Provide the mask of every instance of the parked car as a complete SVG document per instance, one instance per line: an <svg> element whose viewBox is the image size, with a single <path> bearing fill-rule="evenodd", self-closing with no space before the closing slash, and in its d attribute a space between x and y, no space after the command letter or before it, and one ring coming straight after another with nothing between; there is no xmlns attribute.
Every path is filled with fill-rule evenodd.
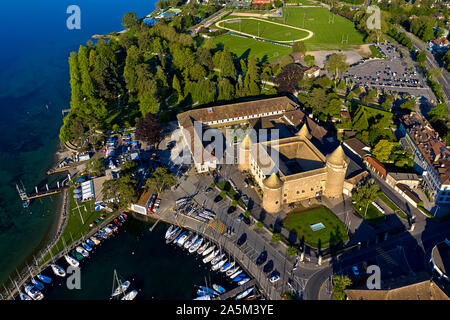
<svg viewBox="0 0 450 320"><path fill-rule="evenodd" d="M245 216L242 214L240 214L237 219L238 223L239 222L243 220Z"/></svg>
<svg viewBox="0 0 450 320"><path fill-rule="evenodd" d="M230 214L236 211L236 207L234 206L230 206L227 211L228 214Z"/></svg>
<svg viewBox="0 0 450 320"><path fill-rule="evenodd" d="M265 265L263 268L263 272L266 273L268 273L272 271L274 267L274 264L273 260L269 260Z"/></svg>
<svg viewBox="0 0 450 320"><path fill-rule="evenodd" d="M269 279L270 282L273 283L279 280L280 278L279 272L278 271L274 271Z"/></svg>
<svg viewBox="0 0 450 320"><path fill-rule="evenodd" d="M263 250L257 259L256 262L257 265L262 265L267 259L267 251L265 250L264 251Z"/></svg>
<svg viewBox="0 0 450 320"><path fill-rule="evenodd" d="M237 245L240 246L245 242L247 238L247 234L245 233L243 233L239 239L237 241Z"/></svg>
<svg viewBox="0 0 450 320"><path fill-rule="evenodd" d="M206 195L207 194L213 190L211 187L208 187L205 191Z"/></svg>

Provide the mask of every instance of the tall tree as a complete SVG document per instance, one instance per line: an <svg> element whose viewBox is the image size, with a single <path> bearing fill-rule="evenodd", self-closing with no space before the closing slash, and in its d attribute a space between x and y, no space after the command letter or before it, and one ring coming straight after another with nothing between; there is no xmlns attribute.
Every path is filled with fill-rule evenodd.
<svg viewBox="0 0 450 320"><path fill-rule="evenodd" d="M372 153L379 161L383 162L387 162L390 158L392 151L394 147L394 144L388 140L382 139L377 144L373 150Z"/></svg>
<svg viewBox="0 0 450 320"><path fill-rule="evenodd" d="M162 133L158 118L154 115L148 112L144 117L139 120L136 125L136 138L140 140L145 142L150 145L154 145L160 142Z"/></svg>
<svg viewBox="0 0 450 320"><path fill-rule="evenodd" d="M225 48L220 57L220 71L222 76L230 78L234 80L236 79L236 71L233 60L232 56L228 48Z"/></svg>
<svg viewBox="0 0 450 320"><path fill-rule="evenodd" d="M330 55L324 67L328 70L327 71L335 75L335 77L338 77L340 72L345 72L349 67L349 66L346 61L346 56L342 53L338 53Z"/></svg>

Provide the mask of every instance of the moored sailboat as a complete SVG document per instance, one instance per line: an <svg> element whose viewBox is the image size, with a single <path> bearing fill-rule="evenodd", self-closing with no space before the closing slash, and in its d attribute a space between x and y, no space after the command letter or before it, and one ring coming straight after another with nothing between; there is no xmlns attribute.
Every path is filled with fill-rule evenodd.
<svg viewBox="0 0 450 320"><path fill-rule="evenodd" d="M124 296L121 300L134 300L138 293L138 291L136 290L134 290L130 292Z"/></svg>
<svg viewBox="0 0 450 320"><path fill-rule="evenodd" d="M207 256L209 254L215 249L215 245L213 244L205 250L202 254L203 256Z"/></svg>
<svg viewBox="0 0 450 320"><path fill-rule="evenodd" d="M203 260L204 263L207 263L214 259L214 258L219 252L219 250L215 250L217 251L212 252L205 258Z"/></svg>
<svg viewBox="0 0 450 320"><path fill-rule="evenodd" d="M244 298L250 293L254 290L254 287L252 287L248 289L238 295L235 299L236 300L242 299Z"/></svg>
<svg viewBox="0 0 450 320"><path fill-rule="evenodd" d="M208 248L209 244L208 240L207 242L206 242L197 250L197 254L201 254Z"/></svg>

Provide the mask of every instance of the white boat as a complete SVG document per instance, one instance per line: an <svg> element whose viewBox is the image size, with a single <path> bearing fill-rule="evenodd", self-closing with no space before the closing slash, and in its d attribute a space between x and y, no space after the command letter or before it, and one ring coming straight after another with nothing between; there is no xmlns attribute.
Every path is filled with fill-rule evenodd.
<svg viewBox="0 0 450 320"><path fill-rule="evenodd" d="M202 255L205 256L212 252L215 248L215 245L214 244L212 245L203 252Z"/></svg>
<svg viewBox="0 0 450 320"><path fill-rule="evenodd" d="M225 272L232 268L233 266L234 268L235 262L235 261L232 262L228 264L225 264L220 270L220 272Z"/></svg>
<svg viewBox="0 0 450 320"><path fill-rule="evenodd" d="M180 229L180 228L178 225L177 227L172 229L170 232L166 232L165 240L166 239L168 239L178 232Z"/></svg>
<svg viewBox="0 0 450 320"><path fill-rule="evenodd" d="M189 249L192 244L198 239L198 235L197 234L195 235L185 242L184 247L185 249Z"/></svg>
<svg viewBox="0 0 450 320"><path fill-rule="evenodd" d="M189 234L184 234L184 235L179 238L181 239L179 239L177 244L180 246L183 246L185 242L192 234L192 232L189 232Z"/></svg>
<svg viewBox="0 0 450 320"><path fill-rule="evenodd" d="M165 239L168 239L174 228L174 225L170 225L170 226L166 232L165 237Z"/></svg>
<svg viewBox="0 0 450 320"><path fill-rule="evenodd" d="M197 251L197 254L202 254L206 249L207 247L208 249L209 243L208 241L202 245Z"/></svg>
<svg viewBox="0 0 450 320"><path fill-rule="evenodd" d="M89 255L89 253L83 248L81 246L77 246L76 249L76 251L82 255L84 256L82 257L88 257Z"/></svg>
<svg viewBox="0 0 450 320"><path fill-rule="evenodd" d="M211 253L205 258L203 260L204 263L207 263L211 261L219 252L219 250L217 250Z"/></svg>
<svg viewBox="0 0 450 320"><path fill-rule="evenodd" d="M134 290L130 292L124 296L121 300L134 300L134 299L136 296L138 292L136 291L138 290Z"/></svg>
<svg viewBox="0 0 450 320"><path fill-rule="evenodd" d="M212 266L212 271L216 271L222 267L226 262L229 259L225 259L220 261L219 262Z"/></svg>
<svg viewBox="0 0 450 320"><path fill-rule="evenodd" d="M244 298L250 293L254 290L254 287L252 287L248 289L238 295L235 299L236 300L242 299Z"/></svg>
<svg viewBox="0 0 450 320"><path fill-rule="evenodd" d="M211 296L209 295L202 295L204 296L200 296L193 299L194 300L211 300Z"/></svg>
<svg viewBox="0 0 450 320"><path fill-rule="evenodd" d="M248 278L245 278L238 282L239 287L240 286L244 284L250 280L250 278L246 277Z"/></svg>
<svg viewBox="0 0 450 320"><path fill-rule="evenodd" d="M214 265L218 263L221 259L225 257L225 253L222 254L217 256L211 261L212 266L213 265Z"/></svg>
<svg viewBox="0 0 450 320"><path fill-rule="evenodd" d="M227 271L226 274L228 276L230 276L234 273L240 269L240 268L239 266L235 266L235 267Z"/></svg>
<svg viewBox="0 0 450 320"><path fill-rule="evenodd" d="M42 300L44 297L44 295L38 290L33 286L31 285L26 285L24 289L27 294L34 300Z"/></svg>
<svg viewBox="0 0 450 320"><path fill-rule="evenodd" d="M126 292L126 291L130 285L130 281L125 281L113 292L111 296L113 297L121 294Z"/></svg>
<svg viewBox="0 0 450 320"><path fill-rule="evenodd" d="M57 265L53 264L51 264L52 272L53 270L54 274L60 277L65 277L66 275L66 273L63 268Z"/></svg>
<svg viewBox="0 0 450 320"><path fill-rule="evenodd" d="M107 233L108 234L110 234L114 231L108 227L106 227L102 229L104 230L103 231Z"/></svg>
<svg viewBox="0 0 450 320"><path fill-rule="evenodd" d="M235 277L241 273L242 273L242 270L239 270L237 271L230 276L230 279L234 279Z"/></svg>
<svg viewBox="0 0 450 320"><path fill-rule="evenodd" d="M21 300L33 300L30 296L20 291L19 290L19 295Z"/></svg>
<svg viewBox="0 0 450 320"><path fill-rule="evenodd" d="M204 240L202 237L201 239L197 239L195 243L193 243L189 249L189 253L193 253L199 249L199 248L202 244Z"/></svg>
<svg viewBox="0 0 450 320"><path fill-rule="evenodd" d="M79 261L72 257L66 254L65 256L64 254L64 257L67 262L68 263L72 266L75 267L79 267Z"/></svg>

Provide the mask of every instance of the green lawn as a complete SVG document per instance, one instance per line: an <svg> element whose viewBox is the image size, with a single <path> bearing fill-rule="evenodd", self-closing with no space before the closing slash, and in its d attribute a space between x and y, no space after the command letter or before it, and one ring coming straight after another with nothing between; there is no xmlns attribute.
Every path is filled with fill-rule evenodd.
<svg viewBox="0 0 450 320"><path fill-rule="evenodd" d="M67 224L59 240L51 250L53 256L64 249L64 241L67 247L92 229L89 224L98 219L102 215L108 216L112 214L103 210L95 211L93 200L79 203L79 212L76 203L73 197L73 187L71 187L69 191L69 215ZM40 264L42 264L49 260L51 257L49 253L46 254ZM83 225L80 215L80 211L84 221Z"/></svg>
<svg viewBox="0 0 450 320"><path fill-rule="evenodd" d="M306 31L294 29L287 26L283 26L274 24L269 22L265 22L260 20L249 19L243 18L238 18L241 22L235 22L229 23L225 22L221 23L221 26L227 28L263 38L276 41L288 41L300 39L304 38L309 35Z"/></svg>
<svg viewBox="0 0 450 320"><path fill-rule="evenodd" d="M404 213L389 199L388 199L384 193L380 192L378 195L380 199L396 213L399 217L407 220L408 219L405 213Z"/></svg>
<svg viewBox="0 0 450 320"><path fill-rule="evenodd" d="M328 248L330 244L335 245L347 241L349 238L346 232L345 224L330 210L323 206L315 208L302 211L289 213L287 217L284 221L284 225L287 229L296 233L300 240L303 236L306 243L310 246L317 248L320 241L320 248ZM324 224L325 228L317 231L313 231L310 226L320 222Z"/></svg>
<svg viewBox="0 0 450 320"><path fill-rule="evenodd" d="M376 45L370 45L369 48L371 52L373 57L378 58L382 58L382 56L378 49L374 46Z"/></svg>
<svg viewBox="0 0 450 320"><path fill-rule="evenodd" d="M290 47L283 46L255 40L249 38L245 38L228 34L226 34L213 38L213 42L218 45L222 45L229 48L232 53L236 54L240 58L247 58L253 56L261 60L271 62L276 60L292 52L292 48Z"/></svg>
<svg viewBox="0 0 450 320"><path fill-rule="evenodd" d="M383 221L385 218L384 214L383 214L374 206L370 203L369 204L367 208L367 213L366 210L366 206L358 207L355 205L354 207L355 209L361 217L369 222L376 223Z"/></svg>
<svg viewBox="0 0 450 320"><path fill-rule="evenodd" d="M286 19L286 24L309 30L315 33L312 38L304 41L308 51L326 50L349 49L363 44L363 35L355 28L353 23L345 18L331 13L327 8L303 8L294 6L283 8ZM276 60L287 54L292 52L291 48L247 38L226 34L214 38L213 42L227 47L239 57L245 57L253 55L260 59L271 62ZM269 20L280 23L284 23L284 17L282 18L269 18ZM330 16L334 16L334 23L330 24L328 22ZM342 39L349 41L346 45L342 43ZM234 18L235 17L229 16L224 19ZM240 29L245 32L243 27Z"/></svg>
<svg viewBox="0 0 450 320"><path fill-rule="evenodd" d="M286 17L286 24L306 29L314 32L314 36L310 39L306 40L305 44L308 51L339 49L346 49L355 45L359 45L363 44L363 35L357 30L352 22L345 18L332 13L327 8L312 8L290 7L285 7L282 12ZM284 17L282 18L269 18L273 21L284 23ZM329 23L330 17L334 17L334 23ZM342 43L342 39L347 40L348 36L348 43Z"/></svg>

